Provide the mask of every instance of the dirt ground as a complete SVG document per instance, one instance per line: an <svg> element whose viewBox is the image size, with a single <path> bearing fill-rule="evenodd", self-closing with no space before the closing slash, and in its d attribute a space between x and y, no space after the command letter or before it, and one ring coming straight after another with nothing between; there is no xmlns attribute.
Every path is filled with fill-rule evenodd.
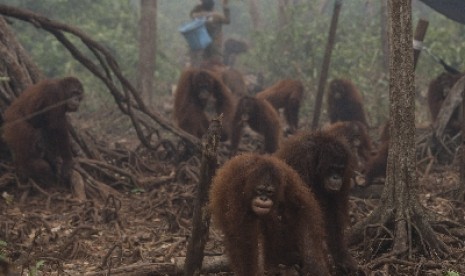
<svg viewBox="0 0 465 276"><path fill-rule="evenodd" d="M109 197L100 200L78 201L72 196L70 190L50 187L42 191L35 189L28 193L14 184L14 176L7 173L2 175L0 179L0 255L12 261L15 272L32 275L138 275L128 273L117 274L118 269L140 265L157 264L161 267L169 266L186 255L187 241L191 230L193 203L196 191L195 173L186 173L181 177L169 177L175 174L179 176L179 167L166 165L165 175L170 181L155 182L144 189L120 189L121 197ZM456 275L454 271L465 275L465 241L444 236L439 236L450 247L452 252L448 258L444 259L414 256L402 262L397 261L377 262L378 252L384 249L368 244L364 244L350 248L360 265L364 265L371 275ZM453 200L459 181L459 175L456 167L435 165L426 175L419 169L419 195L424 206L444 219L465 225L465 203ZM351 224L365 218L378 203L378 199L363 199L351 196ZM207 256L221 256L224 250L221 240L221 233L212 228L205 252ZM151 275L164 275L152 271ZM198 160L193 162L194 167L198 164Z"/></svg>

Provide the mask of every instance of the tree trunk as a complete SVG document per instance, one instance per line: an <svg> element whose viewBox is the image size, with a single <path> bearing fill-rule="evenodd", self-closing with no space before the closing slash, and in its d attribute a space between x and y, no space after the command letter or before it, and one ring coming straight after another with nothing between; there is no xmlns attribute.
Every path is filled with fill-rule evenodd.
<svg viewBox="0 0 465 276"><path fill-rule="evenodd" d="M465 136L464 138L465 130L465 88L462 92L462 122L461 131L462 135L461 136L461 145L459 151L459 164L460 178L460 182L458 191L457 200L461 201L465 201Z"/></svg>
<svg viewBox="0 0 465 276"><path fill-rule="evenodd" d="M406 229L409 214L407 210L415 206L409 206L411 202L417 202L416 193L417 188L415 150L415 116L414 79L412 39L411 5L410 1L400 0L389 0L389 22L390 54L391 58L389 67L390 79L390 140L385 193L384 197L392 204L395 210L393 215L398 219L395 228L395 233L400 235L394 241L393 250L406 250L408 245Z"/></svg>
<svg viewBox="0 0 465 276"><path fill-rule="evenodd" d="M315 129L318 127L321 110L326 83L329 69L332 50L334 47L338 20L342 4L342 0L335 0L332 18L327 42L321 70L319 80L315 102L315 105L313 117L311 129Z"/></svg>
<svg viewBox="0 0 465 276"><path fill-rule="evenodd" d="M278 28L282 28L288 24L289 23L288 12L289 4L289 0L277 0L278 2L278 24L279 24Z"/></svg>
<svg viewBox="0 0 465 276"><path fill-rule="evenodd" d="M261 16L260 11L258 7L259 5L258 0L249 0L249 12L251 19L252 23L253 31L259 31L261 27L262 22L261 21Z"/></svg>
<svg viewBox="0 0 465 276"><path fill-rule="evenodd" d="M157 18L157 0L141 0L140 7L140 11L141 17L139 23L139 52L138 75L138 89L141 93L142 97L149 107L152 103L153 97L153 87L155 71L156 51Z"/></svg>
<svg viewBox="0 0 465 276"><path fill-rule="evenodd" d="M318 10L320 14L322 14L328 9L329 5L329 4L331 0L320 0L319 2L319 6Z"/></svg>
<svg viewBox="0 0 465 276"><path fill-rule="evenodd" d="M25 88L35 83L44 78L43 74L32 60L29 55L18 41L15 35L3 17L0 17L0 100L0 110L2 114L5 107L9 105L14 98L12 97L17 97Z"/></svg>
<svg viewBox="0 0 465 276"><path fill-rule="evenodd" d="M381 1L380 14L380 23L381 31L380 29L381 35L381 43L382 55L383 69L385 69L384 73L385 72L387 73L389 66L389 48L388 33L387 29L388 21L387 14L388 16L387 7L387 2L385 1Z"/></svg>
<svg viewBox="0 0 465 276"><path fill-rule="evenodd" d="M463 76L454 84L448 93L442 104L438 114L433 124L434 136L438 139L443 140L444 135L447 126L453 114L454 110L459 109L461 104L463 104L462 95L465 90L465 76Z"/></svg>
<svg viewBox="0 0 465 276"><path fill-rule="evenodd" d="M429 23L427 20L423 19L419 19L415 31L413 43L414 47L414 72L415 70L421 53L422 47L422 45Z"/></svg>
<svg viewBox="0 0 465 276"><path fill-rule="evenodd" d="M418 197L418 182L416 178L415 141L415 102L412 33L411 0L389 0L389 6L390 76L390 139L386 183L379 205L366 220L353 226L352 241L362 238L364 230L368 238L374 240L373 245L376 246L389 240L391 251L390 256L413 257L414 251L427 256L444 256L448 249L446 245L438 239L430 223L428 214L420 203ZM375 227L372 225L380 225L383 229Z"/></svg>
<svg viewBox="0 0 465 276"><path fill-rule="evenodd" d="M193 227L191 235L188 242L184 270L184 275L187 276L198 275L201 270L204 256L204 249L208 238L210 222L210 213L208 209L208 192L217 167L217 148L219 144L219 139L222 129L221 118L212 120L206 134L203 138L202 161L200 171L201 175L199 180L193 215Z"/></svg>
<svg viewBox="0 0 465 276"><path fill-rule="evenodd" d="M463 137L463 128L462 130L462 143L460 147L458 152L459 156L459 165L460 179L458 191L456 200L461 201L465 201L465 140Z"/></svg>

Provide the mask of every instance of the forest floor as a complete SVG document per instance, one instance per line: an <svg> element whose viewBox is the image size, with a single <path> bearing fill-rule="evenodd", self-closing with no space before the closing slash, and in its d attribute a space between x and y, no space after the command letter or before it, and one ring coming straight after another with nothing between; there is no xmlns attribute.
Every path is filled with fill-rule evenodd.
<svg viewBox="0 0 465 276"><path fill-rule="evenodd" d="M196 182L191 180L184 183L175 180L147 187L145 190L137 189L121 192L121 197L98 200L78 201L72 196L69 190L48 187L46 193L35 190L26 196L14 183L2 187L0 202L0 255L12 261L15 271L24 275L139 275L127 273L117 274L116 271L127 266L135 267L139 264L152 264L169 265L186 255L187 241L191 231L193 203L196 191ZM453 250L449 258L443 259L428 258L415 256L403 263L394 262L381 265L374 265L379 252L374 252L373 246L362 245L351 247L351 251L361 265L366 267L371 275L444 275L448 271L455 271L465 276L465 241L438 236ZM458 170L452 166L436 166L425 175L420 174L419 181L421 203L428 209L447 219L465 225L465 203L453 200L459 181ZM361 220L378 204L378 199L363 199L351 196L350 203L351 224ZM220 232L211 227L210 236L205 252L206 256L218 256L224 253ZM167 170L167 175L175 173L175 166ZM149 275L164 275L154 272ZM220 273L225 276L232 273Z"/></svg>

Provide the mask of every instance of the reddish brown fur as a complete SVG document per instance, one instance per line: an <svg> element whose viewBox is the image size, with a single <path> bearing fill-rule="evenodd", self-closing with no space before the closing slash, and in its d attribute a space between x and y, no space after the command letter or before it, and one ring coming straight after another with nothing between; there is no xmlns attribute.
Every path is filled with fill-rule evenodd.
<svg viewBox="0 0 465 276"><path fill-rule="evenodd" d="M297 130L298 126L298 120L300 104L303 98L304 88L302 82L298 80L285 79L279 81L272 86L257 94L256 96L257 98L267 100L277 110L283 108L285 117L291 133L293 133Z"/></svg>
<svg viewBox="0 0 465 276"><path fill-rule="evenodd" d="M388 159L389 140L390 136L389 131L389 127L390 125L388 120L383 126L381 130L380 137L380 144L378 148L378 152L368 161L365 167L365 186L369 186L373 184L374 180L379 177L386 177L387 157Z"/></svg>
<svg viewBox="0 0 465 276"><path fill-rule="evenodd" d="M46 184L58 180L69 183L72 169L72 153L69 135L69 123L66 117L65 113L76 111L83 96L83 87L78 79L71 77L60 79L44 80L27 88L5 111L5 122L3 136L13 155L16 168L21 181L29 177Z"/></svg>
<svg viewBox="0 0 465 276"><path fill-rule="evenodd" d="M235 154L238 148L242 134L242 130L244 126L244 122L248 124L252 130L253 130L264 136L264 151L271 154L277 150L281 137L281 130L279 116L273 107L266 101L248 96L244 96L238 102L231 126L231 150L232 154ZM244 116L248 116L247 121L244 121Z"/></svg>
<svg viewBox="0 0 465 276"><path fill-rule="evenodd" d="M356 157L358 163L360 168L371 158L372 144L365 125L360 122L356 121L348 121L346 122L337 122L327 126L324 130L334 134L337 136L343 137L347 140L352 151Z"/></svg>
<svg viewBox="0 0 465 276"><path fill-rule="evenodd" d="M248 48L248 44L246 42L232 38L228 38L224 43L224 47L223 56L224 56L223 63L228 66L234 66L236 56L239 54L247 52Z"/></svg>
<svg viewBox="0 0 465 276"><path fill-rule="evenodd" d="M234 103L230 92L224 84L212 73L206 70L192 69L187 69L182 74L178 82L174 97L174 118L178 127L195 136L200 138L206 131L209 125L209 121L205 111L206 106L209 98L215 99L215 110L217 114L224 113L224 125L229 125L234 111ZM224 139L229 135L227 127L224 134ZM200 93L206 93L207 97L200 97Z"/></svg>
<svg viewBox="0 0 465 276"><path fill-rule="evenodd" d="M247 87L243 76L241 72L237 70L232 68L228 68L223 71L221 75L222 79L224 83L230 90L233 94L239 97L244 96L248 94L247 89Z"/></svg>
<svg viewBox="0 0 465 276"><path fill-rule="evenodd" d="M352 153L346 142L335 136L334 134L322 131L312 133L303 132L293 136L283 143L275 155L283 160L299 173L303 180L313 191L323 211L326 231L328 237L327 242L329 250L336 265L337 271L337 275L347 275L348 273L357 272L358 268L357 264L349 253L346 238L344 234L344 229L348 226L349 218L348 207L349 193L354 166ZM342 185L339 190L328 190L325 183L334 173L338 173L342 178Z"/></svg>
<svg viewBox="0 0 465 276"><path fill-rule="evenodd" d="M327 253L324 244L324 235L323 220L320 208L313 194L306 186L296 172L282 161L274 157L254 154L244 154L235 157L224 164L216 173L210 192L210 208L214 223L224 232L226 251L230 260L231 267L237 275L264 275L265 268L270 274L280 264L302 264L302 275L329 275ZM265 215L257 215L250 206L256 195L255 189L262 184L274 187L276 191L268 196L274 202L271 211ZM259 254L264 254L264 265L259 260Z"/></svg>
<svg viewBox="0 0 465 276"><path fill-rule="evenodd" d="M431 116L432 122L435 122L440 110L443 103L446 97L450 90L454 85L464 74L453 74L444 72L431 81L428 88L427 96L428 104ZM448 124L445 128L451 130L454 134L461 130L461 115L458 107L453 113Z"/></svg>
<svg viewBox="0 0 465 276"><path fill-rule="evenodd" d="M328 92L327 101L328 115L331 123L339 121L359 121L368 127L368 125L363 105L363 100L361 94L355 86L350 80L342 79L335 79L330 82Z"/></svg>
<svg viewBox="0 0 465 276"><path fill-rule="evenodd" d="M390 124L388 120L382 127L380 133L380 142L384 142L389 140L390 134Z"/></svg>
<svg viewBox="0 0 465 276"><path fill-rule="evenodd" d="M370 159L367 163L365 169L366 173L365 174L365 186L369 186L372 185L374 180L379 177L385 177L386 175L387 160L388 156L389 144L389 140L387 140L382 142L382 143L379 147L377 154Z"/></svg>

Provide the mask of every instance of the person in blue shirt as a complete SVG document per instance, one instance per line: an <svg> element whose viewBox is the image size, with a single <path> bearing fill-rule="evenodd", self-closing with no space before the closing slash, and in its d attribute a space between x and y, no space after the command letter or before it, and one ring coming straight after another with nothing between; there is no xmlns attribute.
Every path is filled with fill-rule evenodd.
<svg viewBox="0 0 465 276"><path fill-rule="evenodd" d="M191 52L191 66L197 67L204 63L222 65L223 56L222 45L223 41L222 26L225 24L230 24L230 10L228 6L228 0L222 0L223 13L214 10L215 5L214 0L201 0L201 3L197 5L191 10L190 15L191 19L198 18L206 18L206 28L212 39L212 43L204 49L199 51Z"/></svg>

